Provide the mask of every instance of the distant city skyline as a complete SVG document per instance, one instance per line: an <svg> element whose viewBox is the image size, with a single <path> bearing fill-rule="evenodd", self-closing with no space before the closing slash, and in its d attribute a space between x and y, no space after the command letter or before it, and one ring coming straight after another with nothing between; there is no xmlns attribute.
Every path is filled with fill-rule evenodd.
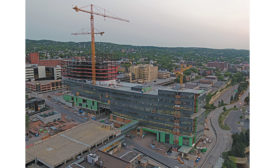
<svg viewBox="0 0 275 168"><path fill-rule="evenodd" d="M171 1L163 0L141 0L137 1L117 0L110 1L104 0L96 0L92 1L86 0L79 1L73 0L49 0L45 1L41 0L28 0L26 3L26 38L33 40L45 40L82 42L86 41L90 41L90 36L86 35L72 36L71 33L78 32L88 32L90 28L89 14L74 11L72 8L75 4L80 7L88 5L92 3L96 5L94 10L104 13L104 9L97 9L98 6L105 8L107 14L111 14L122 18L129 19L131 23L122 22L98 16L95 16L95 25L96 31L103 31L106 33L102 36L96 36L96 42L109 42L119 44L146 46L173 47L194 47L215 48L219 49L224 48L245 49L249 49L249 0L206 0L195 0L191 1L187 0L175 0ZM84 9L89 10L89 7Z"/></svg>

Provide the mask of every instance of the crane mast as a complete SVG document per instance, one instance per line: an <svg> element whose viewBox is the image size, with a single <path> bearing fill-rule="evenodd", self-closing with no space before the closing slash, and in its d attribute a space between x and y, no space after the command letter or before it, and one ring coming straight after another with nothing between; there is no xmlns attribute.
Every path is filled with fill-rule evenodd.
<svg viewBox="0 0 275 168"><path fill-rule="evenodd" d="M92 60L91 58L92 64L92 84L95 85L96 85L96 69L95 65L96 65L95 59L96 61L95 56L95 44L94 29L94 17L92 13L91 13L90 17L91 31L91 42L92 56ZM91 12L93 12L93 6L91 3Z"/></svg>
<svg viewBox="0 0 275 168"><path fill-rule="evenodd" d="M192 68L192 65L191 65L187 67L183 68L183 64L181 64L180 72L176 72L178 73L176 74L180 76L180 87L183 88L183 83L184 71L188 70L188 69Z"/></svg>
<svg viewBox="0 0 275 168"><path fill-rule="evenodd" d="M72 8L77 12L82 11L80 12L89 13L90 15L90 24L91 32L85 34L91 34L91 55L92 73L92 84L95 85L96 85L96 66L95 49L95 34L103 34L103 32L97 33L94 32L94 15L103 16L101 17L107 18L105 17L118 20L128 22L130 21L128 20L117 17L112 16L96 12L93 11L93 4L91 4L90 9L90 11L89 11L82 9L81 9L76 6ZM77 35L77 33L73 34L76 35Z"/></svg>

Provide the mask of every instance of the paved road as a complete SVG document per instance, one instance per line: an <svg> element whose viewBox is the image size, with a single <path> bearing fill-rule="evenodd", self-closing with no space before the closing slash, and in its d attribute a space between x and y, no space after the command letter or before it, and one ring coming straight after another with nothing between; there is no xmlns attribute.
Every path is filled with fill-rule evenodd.
<svg viewBox="0 0 275 168"><path fill-rule="evenodd" d="M77 122L80 123L82 123L88 121L83 118L79 116L75 113L73 111L75 110L68 108L64 108L67 107L62 104L58 104L58 103L51 100L49 100L45 99L46 104L51 107L55 110L61 113L61 114L65 114L68 118L72 119Z"/></svg>
<svg viewBox="0 0 275 168"><path fill-rule="evenodd" d="M226 130L221 129L219 126L218 120L219 116L223 111L223 107L221 107L216 109L210 113L210 120L212 128L216 134L216 138L215 145L211 150L211 152L207 155L205 160L202 163L201 167L204 168L209 168L213 167L216 163L219 157L221 156L222 152L223 152L230 149L232 144L231 132ZM242 107L245 98L248 94L249 90L249 87L244 94L241 97L239 101L233 104L229 105L226 106L227 109L233 108L235 106L239 109L241 105Z"/></svg>
<svg viewBox="0 0 275 168"><path fill-rule="evenodd" d="M68 106L62 104L53 100L54 99L48 99L47 96L50 95L52 96L53 93L50 92L48 93L39 94L33 95L39 97L43 99L44 99L46 104L51 107L58 112L67 116L67 118L72 119L76 122L78 123L82 123L88 121L83 118L77 115L76 110L68 107Z"/></svg>
<svg viewBox="0 0 275 168"><path fill-rule="evenodd" d="M237 123L241 121L240 116L242 115L242 111L240 110L233 110L233 112L232 110L226 119L225 122L226 126L227 125L231 128L231 132L234 133L238 133L242 130L239 129L240 125L240 124Z"/></svg>
<svg viewBox="0 0 275 168"><path fill-rule="evenodd" d="M143 147L134 142L130 139L126 138L126 143L129 145L131 145L135 147L134 149L137 151L142 153L162 164L170 168L175 168L177 166L179 168L189 168L185 165L180 164L177 160L171 159L167 157L161 155L155 152L154 151Z"/></svg>
<svg viewBox="0 0 275 168"><path fill-rule="evenodd" d="M223 100L225 104L230 104L230 100L232 95L235 95L235 91L238 87L238 83L237 85L232 86L221 95L219 97L216 101L215 99L214 105L217 107L218 106L218 102L222 100Z"/></svg>

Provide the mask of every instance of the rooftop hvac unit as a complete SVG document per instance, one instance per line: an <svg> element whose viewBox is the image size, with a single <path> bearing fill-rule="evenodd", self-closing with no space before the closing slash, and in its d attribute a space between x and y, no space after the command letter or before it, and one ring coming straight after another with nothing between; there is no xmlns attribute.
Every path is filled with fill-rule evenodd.
<svg viewBox="0 0 275 168"><path fill-rule="evenodd" d="M89 164L90 162L93 166L95 163L96 162L97 162L99 158L100 157L95 154L90 153L92 154L87 155L87 160Z"/></svg>

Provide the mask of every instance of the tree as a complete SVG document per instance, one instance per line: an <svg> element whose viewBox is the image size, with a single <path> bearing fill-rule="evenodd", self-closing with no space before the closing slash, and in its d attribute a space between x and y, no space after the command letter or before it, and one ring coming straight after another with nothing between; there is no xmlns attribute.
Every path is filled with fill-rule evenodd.
<svg viewBox="0 0 275 168"><path fill-rule="evenodd" d="M223 164L222 168L237 168L237 166L233 161L232 162L229 158L225 160Z"/></svg>
<svg viewBox="0 0 275 168"><path fill-rule="evenodd" d="M224 76L229 77L231 77L232 73L231 75L231 72L225 72Z"/></svg>
<svg viewBox="0 0 275 168"><path fill-rule="evenodd" d="M224 111L226 111L226 107L224 105L223 110Z"/></svg>
<svg viewBox="0 0 275 168"><path fill-rule="evenodd" d="M218 81L223 81L224 80L224 76L220 75L218 77Z"/></svg>
<svg viewBox="0 0 275 168"><path fill-rule="evenodd" d="M249 96L247 96L244 100L247 105L249 105Z"/></svg>
<svg viewBox="0 0 275 168"><path fill-rule="evenodd" d="M224 106L225 105L223 99L221 101L221 106Z"/></svg>
<svg viewBox="0 0 275 168"><path fill-rule="evenodd" d="M234 162L230 160L228 156L228 152L224 152L223 151L222 156L224 160L224 164L223 162L222 168L237 168L237 166Z"/></svg>

